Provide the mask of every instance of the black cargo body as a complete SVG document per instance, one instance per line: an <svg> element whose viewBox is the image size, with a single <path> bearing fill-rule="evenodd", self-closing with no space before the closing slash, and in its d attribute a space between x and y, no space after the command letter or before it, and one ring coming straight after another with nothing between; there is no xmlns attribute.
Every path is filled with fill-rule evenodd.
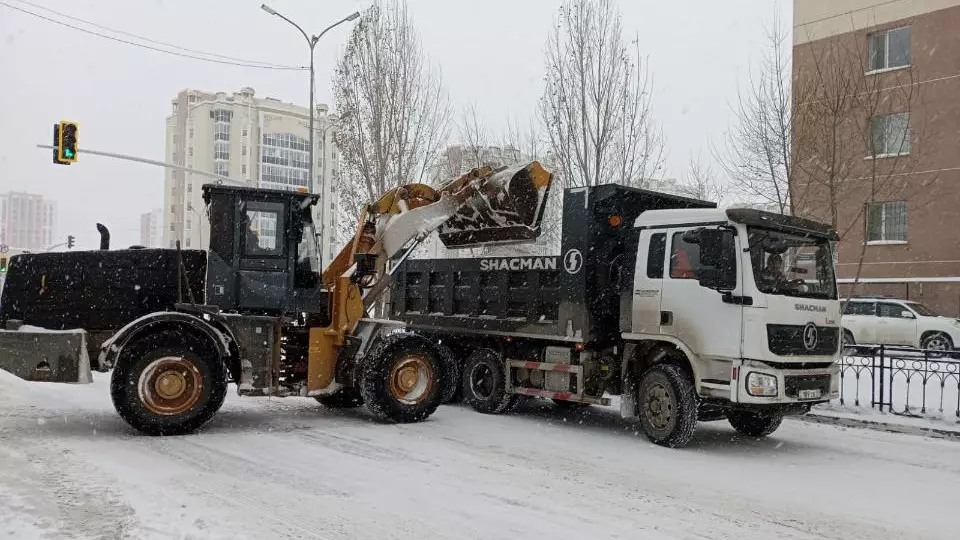
<svg viewBox="0 0 960 540"><path fill-rule="evenodd" d="M134 249L111 251L84 251L17 255L12 259L0 300L0 327L4 326L7 320L20 320L27 324L56 330L82 328L92 332L113 332L135 319L153 312L171 310L178 301L178 255L175 249ZM187 282L197 303L204 303L204 284L206 269L206 252L201 250L186 250L181 252L186 276L179 287L184 302L189 301Z"/></svg>
<svg viewBox="0 0 960 540"><path fill-rule="evenodd" d="M716 208L714 203L611 184L592 187L567 189L564 194L561 251L559 255L549 256L407 260L395 271L390 310L391 318L405 322L413 327L446 333L487 334L573 342L600 347L613 343L619 336L621 286L631 289L639 233L632 224L641 213L654 209Z"/></svg>

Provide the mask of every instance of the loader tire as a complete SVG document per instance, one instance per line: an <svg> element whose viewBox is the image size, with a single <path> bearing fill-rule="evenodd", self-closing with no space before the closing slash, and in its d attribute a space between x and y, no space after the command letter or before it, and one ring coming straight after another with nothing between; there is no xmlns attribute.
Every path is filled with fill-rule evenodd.
<svg viewBox="0 0 960 540"><path fill-rule="evenodd" d="M364 361L361 382L361 395L367 406L379 419L403 423L419 422L433 414L440 404L443 394L443 378L445 371L442 358L434 343L420 336L404 333L396 333L385 338Z"/></svg>
<svg viewBox="0 0 960 540"><path fill-rule="evenodd" d="M506 384L505 361L501 354L491 349L478 349L470 355L464 367L462 379L462 390L464 401L477 411L486 414L503 414L509 412L515 408L523 395L506 393Z"/></svg>
<svg viewBox="0 0 960 540"><path fill-rule="evenodd" d="M131 427L146 435L180 435L193 432L211 419L221 407L226 397L228 380L226 367L214 349L201 338L186 334L170 332L161 332L147 335L127 344L117 360L111 379L111 398L118 413Z"/></svg>
<svg viewBox="0 0 960 540"><path fill-rule="evenodd" d="M363 398L359 389L346 387L340 389L332 394L327 395L315 396L316 401L325 407L332 409L340 409L361 407L364 403Z"/></svg>
<svg viewBox="0 0 960 540"><path fill-rule="evenodd" d="M783 418L782 412L760 412L736 410L731 410L727 412L727 418L732 427L739 433L752 437L764 437L769 435L778 429L782 422Z"/></svg>
<svg viewBox="0 0 960 540"><path fill-rule="evenodd" d="M696 393L689 377L679 365L665 363L658 363L647 369L641 377L637 391L637 409L643 431L651 442L663 446L673 448L682 447L689 443L696 428L698 407Z"/></svg>

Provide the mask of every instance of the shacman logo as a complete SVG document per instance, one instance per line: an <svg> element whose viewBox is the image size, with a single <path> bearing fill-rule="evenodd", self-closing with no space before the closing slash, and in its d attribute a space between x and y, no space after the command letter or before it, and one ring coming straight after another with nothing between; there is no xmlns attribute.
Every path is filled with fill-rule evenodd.
<svg viewBox="0 0 960 540"><path fill-rule="evenodd" d="M804 348L808 351L812 351L816 348L818 341L818 330L814 323L808 323L804 328L802 337Z"/></svg>
<svg viewBox="0 0 960 540"><path fill-rule="evenodd" d="M512 270L557 270L557 262L556 257L537 257L535 258L520 258L498 259L483 259L479 262L481 271Z"/></svg>
<svg viewBox="0 0 960 540"><path fill-rule="evenodd" d="M825 306L809 304L804 304L796 303L795 306L795 310L800 311L822 313L826 313L827 310Z"/></svg>
<svg viewBox="0 0 960 540"><path fill-rule="evenodd" d="M583 264L583 257L581 252L577 249L569 249L564 256L564 269L570 274L577 274L580 270Z"/></svg>

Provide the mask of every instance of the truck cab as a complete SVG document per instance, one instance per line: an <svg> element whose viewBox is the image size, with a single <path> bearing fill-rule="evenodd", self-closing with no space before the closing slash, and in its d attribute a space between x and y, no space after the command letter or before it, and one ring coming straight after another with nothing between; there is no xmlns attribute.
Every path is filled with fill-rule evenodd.
<svg viewBox="0 0 960 540"><path fill-rule="evenodd" d="M697 394L707 402L718 400L731 404L777 406L781 411L806 410L810 404L836 398L838 386L836 361L840 346L839 307L831 246L837 235L824 225L804 219L749 209L652 210L639 216L634 225L639 232L638 251L646 256L637 257L633 290L629 293L631 304L629 330L622 335L628 344L663 340L677 347L689 361Z"/></svg>

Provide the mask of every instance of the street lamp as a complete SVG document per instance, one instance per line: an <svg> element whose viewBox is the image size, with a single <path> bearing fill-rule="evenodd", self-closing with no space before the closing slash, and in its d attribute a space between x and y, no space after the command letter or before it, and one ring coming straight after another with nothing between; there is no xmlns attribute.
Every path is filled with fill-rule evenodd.
<svg viewBox="0 0 960 540"><path fill-rule="evenodd" d="M356 11L322 30L318 35L310 36L298 25L291 20L265 4L261 4L261 9L271 15L279 17L294 26L303 36L307 42L310 52L310 81L309 104L309 158L310 162L309 171L311 189L313 181L315 181L314 136L314 117L315 113L314 106L314 52L317 42L331 29L345 22L352 21L360 17L360 13ZM323 204L328 204L325 200Z"/></svg>

